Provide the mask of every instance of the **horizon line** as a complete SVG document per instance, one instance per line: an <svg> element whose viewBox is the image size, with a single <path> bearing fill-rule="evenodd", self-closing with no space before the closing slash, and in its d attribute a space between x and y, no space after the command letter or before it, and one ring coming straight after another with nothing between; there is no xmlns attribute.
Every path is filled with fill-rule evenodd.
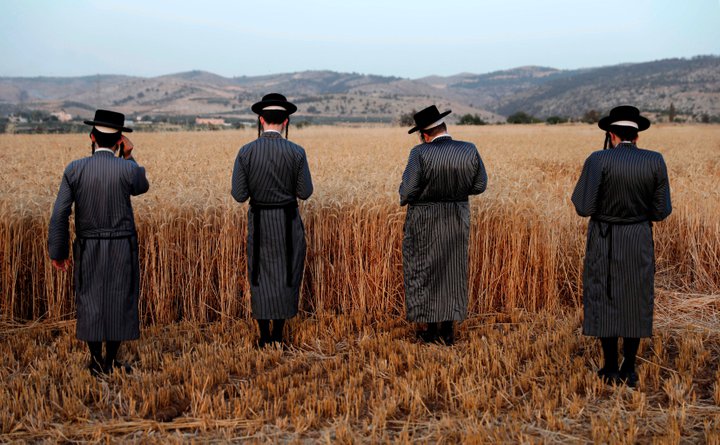
<svg viewBox="0 0 720 445"><path fill-rule="evenodd" d="M622 62L604 65L580 67L576 68L558 68L542 65L523 65L479 73L464 71L448 75L431 74L418 77L406 77L394 75L357 72L359 71L338 71L330 69L309 69L252 75L244 74L227 76L206 70L197 68L184 71L179 71L150 76L112 73L101 73L78 75L42 75L26 76L0 75L0 79L25 79L58 78L64 79L109 76L140 78L148 79L192 73L207 73L225 79L254 78L313 72L325 72L341 74L355 74L365 76L372 76L410 80L417 80L432 77L448 78L466 75L478 76L527 68L553 69L560 72L577 71L627 65L637 65L672 60L689 60L707 58L720 58L720 54L698 54L693 56L681 57L672 57L636 62Z"/></svg>

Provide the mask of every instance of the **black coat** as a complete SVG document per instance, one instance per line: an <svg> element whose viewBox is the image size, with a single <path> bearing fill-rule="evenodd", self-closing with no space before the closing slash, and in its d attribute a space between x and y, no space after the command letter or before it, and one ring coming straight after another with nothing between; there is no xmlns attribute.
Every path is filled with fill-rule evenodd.
<svg viewBox="0 0 720 445"><path fill-rule="evenodd" d="M590 217L583 274L584 335L600 337L648 337L652 335L655 263L652 222L664 220L672 211L666 165L660 153L637 148L634 144L622 143L615 148L592 153L586 161L571 199L579 216Z"/></svg>
<svg viewBox="0 0 720 445"><path fill-rule="evenodd" d="M407 320L414 322L436 322L465 319L467 315L468 299L468 247L470 220L468 196L483 193L487 184L487 176L484 165L475 145L445 136L428 143L420 144L412 149L400 186L400 205L408 205L402 247Z"/></svg>
<svg viewBox="0 0 720 445"><path fill-rule="evenodd" d="M248 211L248 236L247 240L248 271L251 283L251 298L252 316L257 319L288 319L296 315L298 310L299 293L304 267L306 248L303 224L296 208L297 198L306 199L314 192L305 150L300 146L285 139L277 132L264 132L258 139L242 147L235 160L232 179L232 195L239 203L251 199ZM258 230L261 234L258 243Z"/></svg>
<svg viewBox="0 0 720 445"><path fill-rule="evenodd" d="M69 217L74 202L76 239L73 246L75 291L77 315L76 338L86 341L119 341L139 338L139 324L138 303L140 284L137 237L130 196L145 193L149 188L144 168L137 165L135 161L114 157L111 152L102 150L89 157L74 161L67 166L62 179L50 222L48 244L51 259L60 260L67 259L69 255Z"/></svg>

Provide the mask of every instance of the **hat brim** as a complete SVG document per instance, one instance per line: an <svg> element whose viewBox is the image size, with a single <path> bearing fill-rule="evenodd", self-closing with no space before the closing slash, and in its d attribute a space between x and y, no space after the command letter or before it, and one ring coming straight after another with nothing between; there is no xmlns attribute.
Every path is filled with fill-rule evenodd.
<svg viewBox="0 0 720 445"><path fill-rule="evenodd" d="M651 122L646 118L642 116L635 116L631 118L623 118L623 120L628 120L634 122L638 125L638 132L645 131L651 126ZM598 125L603 131L608 131L613 122L617 122L618 118L617 116L607 116L599 120Z"/></svg>
<svg viewBox="0 0 720 445"><path fill-rule="evenodd" d="M127 127L119 126L116 124L107 122L97 121L92 121L86 120L83 124L94 126L100 126L112 128L116 129L121 132L126 132L128 133L133 132L133 129Z"/></svg>
<svg viewBox="0 0 720 445"><path fill-rule="evenodd" d="M264 108L270 106L279 106L285 109L285 110L289 116L297 111L297 106L287 101L281 101L272 100L268 101L261 101L256 103L252 105L251 110L255 113L259 115L263 112Z"/></svg>
<svg viewBox="0 0 720 445"><path fill-rule="evenodd" d="M448 110L440 114L432 121L435 122L450 114L452 110ZM415 127L411 128L408 132L408 134L411 134L421 129L422 128L416 125Z"/></svg>

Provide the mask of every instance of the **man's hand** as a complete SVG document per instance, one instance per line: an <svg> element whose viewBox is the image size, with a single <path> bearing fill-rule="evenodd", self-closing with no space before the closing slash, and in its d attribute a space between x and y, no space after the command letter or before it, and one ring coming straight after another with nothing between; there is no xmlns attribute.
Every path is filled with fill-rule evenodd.
<svg viewBox="0 0 720 445"><path fill-rule="evenodd" d="M53 266L58 270L63 270L61 271L67 272L68 269L71 264L71 263L70 259L58 260L52 259L51 261Z"/></svg>
<svg viewBox="0 0 720 445"><path fill-rule="evenodd" d="M132 151L134 147L133 143L124 135L122 135L119 143L125 144L124 145L124 159L128 159L131 157Z"/></svg>

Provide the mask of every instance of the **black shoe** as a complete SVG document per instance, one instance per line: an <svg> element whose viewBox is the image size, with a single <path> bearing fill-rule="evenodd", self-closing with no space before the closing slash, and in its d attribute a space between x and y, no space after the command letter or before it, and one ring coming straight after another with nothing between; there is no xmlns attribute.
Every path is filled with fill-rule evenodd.
<svg viewBox="0 0 720 445"><path fill-rule="evenodd" d="M452 346L454 344L455 338L454 334L455 330L454 331L453 321L446 321L442 322L440 332L440 341L444 344L448 346Z"/></svg>
<svg viewBox="0 0 720 445"><path fill-rule="evenodd" d="M281 339L272 339L269 344L271 347L278 348L282 350L284 350L286 349L286 345L284 341Z"/></svg>
<svg viewBox="0 0 720 445"><path fill-rule="evenodd" d="M106 364L104 372L108 374L112 373L115 370L122 371L128 374L132 374L133 369L132 366L127 363L122 362L114 359L111 363Z"/></svg>
<svg viewBox="0 0 720 445"><path fill-rule="evenodd" d="M451 346L455 343L455 338L453 333L449 333L448 335L447 333L442 335L440 338L441 342L447 346Z"/></svg>
<svg viewBox="0 0 720 445"><path fill-rule="evenodd" d="M598 378L599 376L606 384L611 385L619 383L619 375L618 371L607 371L604 367L597 371Z"/></svg>
<svg viewBox="0 0 720 445"><path fill-rule="evenodd" d="M440 339L437 333L438 332L420 331L417 334L417 338L421 340L422 342L427 343L438 343Z"/></svg>
<svg viewBox="0 0 720 445"><path fill-rule="evenodd" d="M284 343L282 335L282 332L278 333L273 333L268 343L273 346L283 347Z"/></svg>
<svg viewBox="0 0 720 445"><path fill-rule="evenodd" d="M446 321L432 323L428 323L427 335L432 334L435 336L433 342L439 344L449 346L453 345L455 340L454 329L454 321L450 320L444 320Z"/></svg>
<svg viewBox="0 0 720 445"><path fill-rule="evenodd" d="M256 347L259 349L263 349L272 344L272 340L268 338L265 338L261 336L257 339L256 343Z"/></svg>
<svg viewBox="0 0 720 445"><path fill-rule="evenodd" d="M635 388L637 385L639 379L638 374L634 371L627 371L621 370L618 377L619 381L625 384L631 388Z"/></svg>
<svg viewBox="0 0 720 445"><path fill-rule="evenodd" d="M100 377L105 371L103 366L95 360L91 359L87 366L87 368L92 376L95 377Z"/></svg>

